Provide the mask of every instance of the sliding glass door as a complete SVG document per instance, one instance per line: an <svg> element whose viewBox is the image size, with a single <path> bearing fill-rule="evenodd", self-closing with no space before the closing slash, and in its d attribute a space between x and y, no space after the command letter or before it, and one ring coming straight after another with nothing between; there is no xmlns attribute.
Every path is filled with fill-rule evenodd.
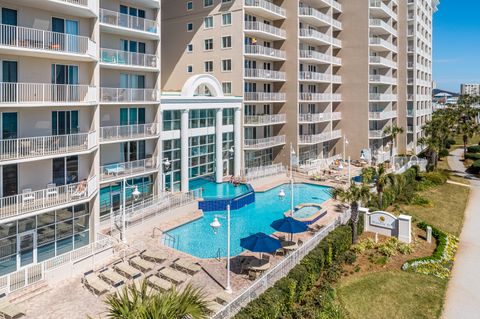
<svg viewBox="0 0 480 319"><path fill-rule="evenodd" d="M16 84L18 81L18 67L16 61L7 61L3 60L2 63L2 82L4 82L2 85L2 102L17 102L17 89Z"/></svg>

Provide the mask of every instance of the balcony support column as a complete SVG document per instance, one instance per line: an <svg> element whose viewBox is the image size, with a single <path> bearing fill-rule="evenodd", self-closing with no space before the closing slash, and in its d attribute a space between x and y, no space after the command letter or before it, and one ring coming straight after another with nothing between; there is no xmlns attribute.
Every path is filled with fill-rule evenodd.
<svg viewBox="0 0 480 319"><path fill-rule="evenodd" d="M183 110L181 116L181 192L189 192L189 139L188 135L189 127L189 110Z"/></svg>
<svg viewBox="0 0 480 319"><path fill-rule="evenodd" d="M216 162L216 182L219 183L223 182L223 169L224 171L223 164L223 133L222 129L223 123L223 109L216 109L216 119L215 132L216 142L215 146Z"/></svg>
<svg viewBox="0 0 480 319"><path fill-rule="evenodd" d="M234 111L234 175L236 176L240 176L241 172L242 160L242 136L241 113L241 108L236 108Z"/></svg>

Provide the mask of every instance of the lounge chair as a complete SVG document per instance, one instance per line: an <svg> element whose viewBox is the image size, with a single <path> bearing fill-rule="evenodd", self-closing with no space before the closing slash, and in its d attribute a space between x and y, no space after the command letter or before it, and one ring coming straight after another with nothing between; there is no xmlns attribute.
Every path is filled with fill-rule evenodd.
<svg viewBox="0 0 480 319"><path fill-rule="evenodd" d="M86 273L82 279L82 283L83 283L85 287L93 293L99 296L109 291L110 290L110 286L104 281L98 277L98 275L92 272L88 272L90 273Z"/></svg>
<svg viewBox="0 0 480 319"><path fill-rule="evenodd" d="M160 276L172 282L177 285L182 283L188 280L189 276L184 273L169 267L168 267L161 269L159 272Z"/></svg>
<svg viewBox="0 0 480 319"><path fill-rule="evenodd" d="M219 312L223 307L223 306L214 301L212 301L208 303L207 308L210 314L213 315Z"/></svg>
<svg viewBox="0 0 480 319"><path fill-rule="evenodd" d="M153 269L155 265L151 262L144 259L139 256L134 256L136 257L131 258L129 262L131 266L132 266L138 269L144 273L145 273L152 270Z"/></svg>
<svg viewBox="0 0 480 319"><path fill-rule="evenodd" d="M141 276L141 272L137 269L125 262L122 262L118 263L113 265L113 266L115 270L126 277L130 279L134 279L139 277Z"/></svg>
<svg viewBox="0 0 480 319"><path fill-rule="evenodd" d="M308 228L309 231L315 233L319 231L324 227L323 225L313 224L311 225L309 225Z"/></svg>
<svg viewBox="0 0 480 319"><path fill-rule="evenodd" d="M213 300L222 305L225 305L229 303L232 299L232 295L230 294L224 293L226 292L221 292L216 295Z"/></svg>
<svg viewBox="0 0 480 319"><path fill-rule="evenodd" d="M173 284L171 282L159 277L155 275L153 275L147 278L147 280L149 285L157 289L162 291L166 291L171 289L173 288Z"/></svg>
<svg viewBox="0 0 480 319"><path fill-rule="evenodd" d="M148 250L147 250L143 252L142 251L141 255L143 259L154 262L161 263L166 259L164 255L161 253L156 251Z"/></svg>
<svg viewBox="0 0 480 319"><path fill-rule="evenodd" d="M188 260L184 258L181 258L174 261L173 266L177 269L183 271L184 271L189 274L192 275L200 271L201 270L201 266Z"/></svg>
<svg viewBox="0 0 480 319"><path fill-rule="evenodd" d="M109 283L114 287L116 288L126 283L128 279L124 277L112 269L108 269L101 272L100 272L99 276L104 280Z"/></svg>
<svg viewBox="0 0 480 319"><path fill-rule="evenodd" d="M12 304L7 301L5 301L0 303L0 315L1 315L6 319L14 319L19 318L25 316L26 311L16 305Z"/></svg>

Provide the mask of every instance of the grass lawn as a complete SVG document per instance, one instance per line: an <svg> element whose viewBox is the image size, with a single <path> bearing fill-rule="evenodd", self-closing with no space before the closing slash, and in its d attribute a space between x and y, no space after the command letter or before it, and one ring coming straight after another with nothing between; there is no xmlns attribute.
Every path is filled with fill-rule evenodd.
<svg viewBox="0 0 480 319"><path fill-rule="evenodd" d="M469 138L468 144L471 145L478 145L480 142L480 135L476 134L473 138ZM458 146L463 148L463 139L461 135L457 135L454 139L455 141L455 145L451 147L453 147Z"/></svg>
<svg viewBox="0 0 480 319"><path fill-rule="evenodd" d="M376 319L438 318L441 314L447 281L435 277L400 271L386 271L369 273L364 275L347 277L341 280L337 290L339 301L346 309L352 319L361 319L365 318Z"/></svg>
<svg viewBox="0 0 480 319"><path fill-rule="evenodd" d="M450 180L456 182L468 185L470 184L468 180L462 177L458 176L457 176L451 172L451 169L448 164L447 158L442 158L444 159L439 160L437 166L438 169L443 171L447 173Z"/></svg>

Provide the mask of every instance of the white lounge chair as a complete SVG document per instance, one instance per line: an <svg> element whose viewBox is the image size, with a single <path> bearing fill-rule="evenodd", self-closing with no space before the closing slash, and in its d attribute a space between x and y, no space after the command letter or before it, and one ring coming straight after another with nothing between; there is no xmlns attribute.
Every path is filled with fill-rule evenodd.
<svg viewBox="0 0 480 319"><path fill-rule="evenodd" d="M125 262L119 262L121 263L114 264L113 267L117 272L126 277L130 279L134 279L137 278L141 276L141 272L137 269Z"/></svg>
<svg viewBox="0 0 480 319"><path fill-rule="evenodd" d="M107 269L107 270L100 272L99 276L104 280L116 288L126 283L128 279L122 276L112 269Z"/></svg>
<svg viewBox="0 0 480 319"><path fill-rule="evenodd" d="M47 193L47 198L56 197L58 196L58 190L55 183L49 183L48 185L47 183L46 195Z"/></svg>
<svg viewBox="0 0 480 319"><path fill-rule="evenodd" d="M148 279L147 280L149 285L157 289L162 291L166 291L172 289L174 286L171 282L159 277L155 275L148 277Z"/></svg>
<svg viewBox="0 0 480 319"><path fill-rule="evenodd" d="M138 269L144 273L145 273L152 270L155 266L154 263L151 262L142 258L140 256L136 256L132 258L129 261L132 266Z"/></svg>
<svg viewBox="0 0 480 319"><path fill-rule="evenodd" d="M159 272L160 276L178 285L188 280L189 276L184 273L169 267L168 267L161 269Z"/></svg>
<svg viewBox="0 0 480 319"><path fill-rule="evenodd" d="M26 311L20 308L16 305L10 303L6 301L5 301L1 303L0 304L0 315L1 315L6 319L14 319L19 318L25 316Z"/></svg>
<svg viewBox="0 0 480 319"><path fill-rule="evenodd" d="M194 274L200 271L201 270L201 266L197 264L190 261L190 260L183 258L181 258L175 261L174 261L173 265L176 269L187 272L189 274Z"/></svg>
<svg viewBox="0 0 480 319"><path fill-rule="evenodd" d="M101 295L109 291L110 290L110 286L104 281L98 277L99 276L92 272L91 273L85 274L83 278L82 277L82 282L87 289L91 291L95 294L97 295Z"/></svg>
<svg viewBox="0 0 480 319"><path fill-rule="evenodd" d="M161 253L156 251L148 250L145 251L141 253L142 258L147 259L145 260L152 261L157 263L161 263L166 260L165 256Z"/></svg>

